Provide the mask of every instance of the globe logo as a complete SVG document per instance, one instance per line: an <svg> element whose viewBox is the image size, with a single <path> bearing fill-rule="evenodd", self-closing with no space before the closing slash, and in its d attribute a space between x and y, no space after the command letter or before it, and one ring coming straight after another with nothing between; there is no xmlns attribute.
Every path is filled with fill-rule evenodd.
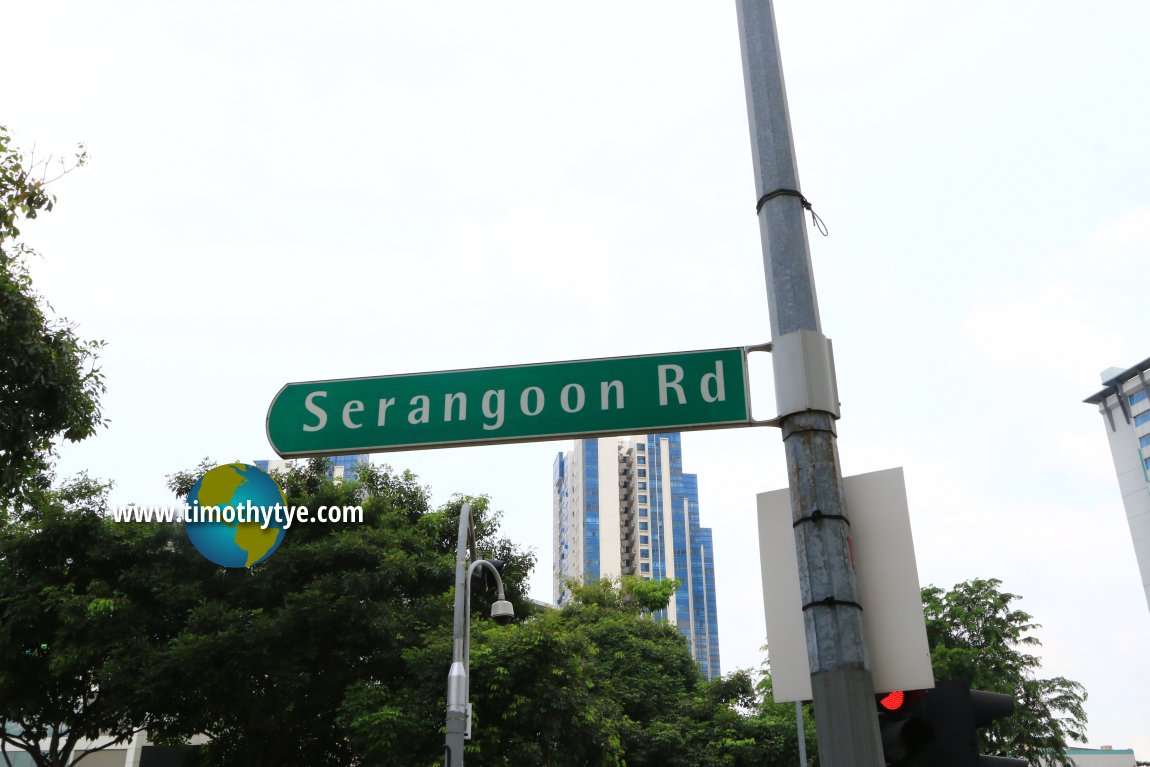
<svg viewBox="0 0 1150 767"><path fill-rule="evenodd" d="M193 485L187 497L185 530L193 546L206 558L217 565L230 568L250 567L264 561L276 551L285 536L284 513L275 513L275 507L287 507L286 498L276 482L264 471L253 465L234 463L215 467L207 472Z"/></svg>

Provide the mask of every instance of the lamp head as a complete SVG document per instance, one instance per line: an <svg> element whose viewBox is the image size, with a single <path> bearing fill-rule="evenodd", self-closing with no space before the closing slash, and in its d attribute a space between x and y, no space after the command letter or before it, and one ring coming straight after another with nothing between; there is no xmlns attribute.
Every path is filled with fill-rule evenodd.
<svg viewBox="0 0 1150 767"><path fill-rule="evenodd" d="M506 600L498 600L493 603L491 610L491 617L498 625L507 625L513 621L515 617L512 603Z"/></svg>

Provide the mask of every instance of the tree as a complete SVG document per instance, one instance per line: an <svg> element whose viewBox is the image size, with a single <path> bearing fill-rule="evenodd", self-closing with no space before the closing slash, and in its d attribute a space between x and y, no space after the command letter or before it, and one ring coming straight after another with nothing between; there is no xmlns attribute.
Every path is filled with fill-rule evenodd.
<svg viewBox="0 0 1150 767"><path fill-rule="evenodd" d="M26 750L39 767L61 767L76 760L80 742L103 734L121 743L143 727L154 742L174 744L203 733L211 741L191 756L200 767L277 767L288 764L431 767L442 755L446 673L451 657L455 546L461 504L471 501L478 553L506 561L505 584L520 620L510 627L495 627L486 616L494 594L473 593L472 699L476 707L476 736L469 746L469 765L598 765L720 767L784 764L773 757L794 733L793 719L778 723L754 714L754 686L745 672L706 683L677 628L651 619L673 592L674 584L623 579L574 588L575 602L563 610L535 612L521 590L535 559L498 534L498 520L485 499L457 497L434 511L414 475L368 466L355 482L332 483L320 458L276 476L292 505L363 505L363 524L293 526L274 557L249 569L220 569L198 554L177 525L112 523L104 514L106 486L83 480L39 497L54 503L30 506L0 533L0 714L5 748ZM168 478L172 489L183 496L211 462Z"/></svg>
<svg viewBox="0 0 1150 767"><path fill-rule="evenodd" d="M171 692L151 704L156 720L148 731L171 743L202 733L211 739L201 755L202 763L216 767L271 767L300 764L318 767L355 764L428 765L442 752L443 701L450 650L456 534L462 496L433 511L426 491L409 472L398 474L385 467L364 467L355 482L333 482L326 477L326 461L320 458L275 474L291 505L363 505L364 522L353 524L309 524L292 526L273 558L246 570L214 569L211 577L201 582L199 603L191 610L186 627L151 666L143 686ZM497 518L484 498L471 498L478 547L505 560L508 595L521 615L529 610L519 588L534 559L497 535ZM177 494L185 495L200 470L172 475L170 485ZM480 593L473 602L478 611L491 598ZM440 655L429 650L447 642Z"/></svg>
<svg viewBox="0 0 1150 767"><path fill-rule="evenodd" d="M950 592L931 585L921 590L934 675L939 679L966 681L972 688L1009 694L1017 701L1014 714L982 732L981 751L1028 759L1032 764L1059 767L1074 767L1066 752L1071 740L1085 741L1086 715L1083 706L1087 696L1083 685L1063 677L1037 678L1042 661L1025 650L1042 645L1033 632L1040 627L1029 614L1011 606L1020 596L1000 591L1000 579L977 579L957 584Z"/></svg>
<svg viewBox="0 0 1150 767"><path fill-rule="evenodd" d="M48 193L50 160L38 163L12 147L7 129L0 125L0 510L28 502L30 494L49 489L48 460L59 437L74 442L88 437L103 423L99 399L105 388L103 376L96 364L96 355L103 342L80 340L69 321L54 316L46 301L34 291L26 260L36 252L19 240L21 223L53 209L56 198ZM72 167L83 165L87 157L81 145ZM60 164L60 176L72 169Z"/></svg>
<svg viewBox="0 0 1150 767"><path fill-rule="evenodd" d="M671 597L681 585L679 579L667 579L658 581L630 576L623 576L619 578L606 577L586 583L576 578L568 579L567 586L575 603L616 609L628 613L643 613L648 614L666 608Z"/></svg>
<svg viewBox="0 0 1150 767"><path fill-rule="evenodd" d="M785 763L772 759L772 747L788 737L794 743L794 718L780 726L754 716L755 690L750 675L741 671L707 683L690 654L685 638L674 626L652 620L651 613L666 606L675 584L626 578L602 579L586 585L572 584L573 601L561 610L546 610L503 628L478 619L473 629L471 664L471 700L473 704L473 738L468 745L467 764L477 767L532 765L567 767L626 765L630 767L760 767ZM436 694L437 716L442 718L443 659L450 656L450 643L444 638L420 651L418 665L437 670L427 693ZM353 741L365 742L380 724L366 715L359 717ZM427 765L427 761L386 760L387 752L375 749L365 763ZM404 715L393 702L387 718ZM378 710L381 699L371 703Z"/></svg>
<svg viewBox="0 0 1150 767"><path fill-rule="evenodd" d="M756 718L762 725L760 740L772 764L788 765L798 763L799 748L795 706L792 702L774 703L771 677L765 670L757 686ZM816 730L812 705L808 702L801 705L806 746L809 767L817 767L818 761Z"/></svg>
<svg viewBox="0 0 1150 767"><path fill-rule="evenodd" d="M11 750L23 750L38 767L61 767L81 762L87 754L76 754L81 741L103 736L111 739L105 746L123 742L148 724L137 681L158 648L175 634L189 605L183 579L199 565L179 542L183 533L172 525L113 523L106 515L106 485L82 475L58 488L38 493L36 502L0 530L0 748L4 765Z"/></svg>
<svg viewBox="0 0 1150 767"><path fill-rule="evenodd" d="M467 765L509 765L530 764L570 767L589 764L611 766L622 764L623 750L619 733L623 715L618 702L597 686L589 670L599 650L570 628L562 611L547 611L508 627L474 626L471 660L471 697L474 707L473 740L468 744Z"/></svg>

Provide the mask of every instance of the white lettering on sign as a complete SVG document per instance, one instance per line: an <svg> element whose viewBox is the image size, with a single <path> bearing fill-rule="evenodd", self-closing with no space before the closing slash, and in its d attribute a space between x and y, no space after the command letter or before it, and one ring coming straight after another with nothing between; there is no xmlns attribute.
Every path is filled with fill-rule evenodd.
<svg viewBox="0 0 1150 767"><path fill-rule="evenodd" d="M409 404L417 407L409 413L408 418L409 423L413 424L426 423L430 422L430 398L425 395L417 395L411 399Z"/></svg>
<svg viewBox="0 0 1150 767"><path fill-rule="evenodd" d="M312 432L323 429L327 422L327 416L321 407L315 404L315 399L321 397L326 398L328 392L324 391L317 391L309 394L305 400L305 408L311 413L317 417L317 423L312 426L305 424L303 426L303 431Z"/></svg>
<svg viewBox="0 0 1150 767"><path fill-rule="evenodd" d="M545 401L544 394L541 388L536 386L532 386L523 391L520 398L520 409L526 415L531 416L535 416L542 412ZM532 409L528 403L533 392L536 400L536 406Z"/></svg>
<svg viewBox="0 0 1150 767"><path fill-rule="evenodd" d="M602 382L600 387L601 395L601 410L608 410L609 394L614 391L616 402L615 409L620 410L624 408L624 392L622 382L617 380L607 382Z"/></svg>
<svg viewBox="0 0 1150 767"><path fill-rule="evenodd" d="M659 391L659 404L665 407L668 403L668 390L674 389L679 405L686 405L685 394L681 385L684 374L682 367L677 365L658 365ZM668 373L674 373L674 378L669 378Z"/></svg>
<svg viewBox="0 0 1150 767"><path fill-rule="evenodd" d="M379 408L377 425L383 427L386 422L386 410L395 403L395 397L391 398L381 398L379 401Z"/></svg>
<svg viewBox="0 0 1150 767"><path fill-rule="evenodd" d="M702 376L700 387L703 400L709 403L725 401L725 388L723 374L723 362L719 359L715 364L716 369L714 373L708 373Z"/></svg>
<svg viewBox="0 0 1150 767"><path fill-rule="evenodd" d="M452 419L452 411L453 403L458 402L458 413L460 421L466 421L466 395L463 393L445 394L444 417L444 421L449 423Z"/></svg>
<svg viewBox="0 0 1150 767"><path fill-rule="evenodd" d="M487 423L483 424L484 430L497 430L502 426L504 419L505 397L505 390L488 390L484 395L482 402L482 411L485 418L494 419L494 423ZM494 407L491 405L494 400Z"/></svg>
<svg viewBox="0 0 1150 767"><path fill-rule="evenodd" d="M357 429L362 427L363 423L356 423L351 420L351 414L362 412L364 409L363 401L353 400L346 403L343 409L342 420L345 427L349 429Z"/></svg>
<svg viewBox="0 0 1150 767"><path fill-rule="evenodd" d="M585 402L585 393L583 387L578 384L571 383L563 387L560 396L560 402L564 411L568 413L576 413L583 409ZM575 400L574 404L571 403L571 392L574 392Z"/></svg>
<svg viewBox="0 0 1150 767"><path fill-rule="evenodd" d="M506 426L508 389L490 389L482 393L461 391L443 394L442 423L465 423L470 416L481 415L483 431L498 431ZM518 390L519 413L532 418L543 414L549 405L553 411L557 408L570 415L581 413L590 405L588 391L595 392L593 388L577 382L554 387L528 386ZM659 406L686 405L688 399L684 367L676 364L658 364L656 380ZM303 405L308 415L301 427L304 432L317 432L325 429L329 423L329 413L325 406L330 391L318 390L306 394ZM707 372L698 379L698 390L703 403L726 402L726 394L723 361L716 360L713 372ZM367 407L361 399L352 399L331 404L332 412L339 415L338 423L343 429L356 430L364 428ZM599 381L599 411L625 410L624 383L620 380ZM432 395L418 394L409 399L406 416L407 422L414 426L433 423ZM374 428L387 428L388 411L397 405L397 397L376 397L377 409ZM479 414L468 413L468 395L479 398Z"/></svg>

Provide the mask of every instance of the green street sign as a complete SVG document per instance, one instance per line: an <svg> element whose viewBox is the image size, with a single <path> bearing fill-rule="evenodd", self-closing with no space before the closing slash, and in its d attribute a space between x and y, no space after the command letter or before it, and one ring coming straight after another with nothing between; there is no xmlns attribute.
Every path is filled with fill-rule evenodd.
<svg viewBox="0 0 1150 767"><path fill-rule="evenodd" d="M265 424L271 446L283 458L547 440L613 434L630 434L743 426L751 424L746 357L743 347L713 350L287 384L273 399Z"/></svg>

